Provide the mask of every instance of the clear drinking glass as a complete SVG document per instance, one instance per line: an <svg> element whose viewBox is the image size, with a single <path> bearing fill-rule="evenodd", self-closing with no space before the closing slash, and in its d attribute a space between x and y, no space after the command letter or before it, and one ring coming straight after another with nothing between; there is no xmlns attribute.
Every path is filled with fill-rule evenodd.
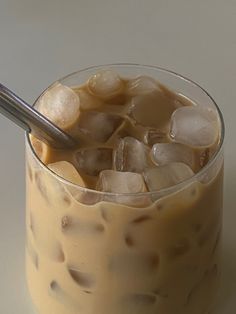
<svg viewBox="0 0 236 314"><path fill-rule="evenodd" d="M27 185L27 202L26 219L27 237L26 254L28 287L34 304L39 314L157 314L205 314L211 311L216 295L220 272L220 244L222 225L223 150L224 126L221 112L209 94L195 83L177 74L161 68L137 65L121 64L115 65L92 67L74 73L58 81L69 86L81 85L93 74L100 69L108 67L116 71L123 77L133 77L139 75L149 75L176 92L184 95L202 106L213 107L218 111L221 127L221 136L219 148L207 165L193 177L175 186L160 191L135 194L119 194L98 192L77 186L56 175L41 162L33 150L28 135L26 141Z"/></svg>

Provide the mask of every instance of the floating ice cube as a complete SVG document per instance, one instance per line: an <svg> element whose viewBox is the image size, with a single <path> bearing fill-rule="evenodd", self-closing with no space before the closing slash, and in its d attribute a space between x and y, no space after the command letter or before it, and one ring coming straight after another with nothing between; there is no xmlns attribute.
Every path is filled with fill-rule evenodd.
<svg viewBox="0 0 236 314"><path fill-rule="evenodd" d="M92 110L97 108L101 106L102 105L102 101L98 98L90 94L89 92L82 88L75 88L74 90L78 96L80 101L80 106L81 110Z"/></svg>
<svg viewBox="0 0 236 314"><path fill-rule="evenodd" d="M174 141L180 143L195 147L208 147L214 145L218 139L219 133L219 127L217 114L214 109L198 106L187 106L177 109L173 114L171 120L171 128L170 135Z"/></svg>
<svg viewBox="0 0 236 314"><path fill-rule="evenodd" d="M158 86L157 82L153 78L146 76L139 76L135 78L128 81L127 86L127 94L131 95L132 96L146 94L150 93L154 91L158 90Z"/></svg>
<svg viewBox="0 0 236 314"><path fill-rule="evenodd" d="M132 98L132 103L130 111L130 115L137 123L147 127L156 128L162 130L167 128L172 114L176 108L173 99L161 92L156 91L149 94L136 96Z"/></svg>
<svg viewBox="0 0 236 314"><path fill-rule="evenodd" d="M70 197L65 188L65 184L64 184L50 173L44 170L40 170L36 172L35 173L35 183L42 197L47 204L56 208L59 206L65 208L69 206L71 202ZM50 163L49 166L50 168Z"/></svg>
<svg viewBox="0 0 236 314"><path fill-rule="evenodd" d="M97 189L101 191L107 192L118 193L136 193L145 192L146 190L145 184L142 175L136 173L128 172L120 172L112 170L105 170L100 173L99 178L97 185Z"/></svg>
<svg viewBox="0 0 236 314"><path fill-rule="evenodd" d="M50 151L51 153L50 147L43 142L31 135L30 136L30 140L34 150L39 159L44 163L47 164L48 161L50 157Z"/></svg>
<svg viewBox="0 0 236 314"><path fill-rule="evenodd" d="M164 165L173 162L182 162L188 165L193 169L194 167L195 162L195 158L194 151L189 147L185 145L177 143L159 143L157 144L156 144L152 147L151 156L154 163L160 166L160 165Z"/></svg>
<svg viewBox="0 0 236 314"><path fill-rule="evenodd" d="M137 251L123 252L112 256L109 265L109 270L116 273L124 275L128 275L139 276L146 275L155 274L158 269L159 265L160 259L157 253L153 252Z"/></svg>
<svg viewBox="0 0 236 314"><path fill-rule="evenodd" d="M26 164L26 169L27 179L28 177L31 182L33 181L33 172L32 168L29 163L28 161Z"/></svg>
<svg viewBox="0 0 236 314"><path fill-rule="evenodd" d="M70 193L72 196L75 201L76 199L76 202L81 203L87 205L93 205L100 202L102 200L102 196L94 191L96 190L91 190L83 191L76 189L70 189ZM92 182L91 187L94 187L94 185ZM91 178L89 178L89 181L91 181ZM95 178L96 180L96 177L92 177Z"/></svg>
<svg viewBox="0 0 236 314"><path fill-rule="evenodd" d="M144 141L144 139L146 132L146 128L140 125L134 124L127 116L122 123L116 130L113 134L109 139L109 141L113 146L115 142L116 144L116 148L118 148L119 140L128 137L135 139L142 142Z"/></svg>
<svg viewBox="0 0 236 314"><path fill-rule="evenodd" d="M68 271L71 277L75 283L82 287L87 288L92 288L95 284L95 280L94 275L89 273L85 273L77 269L76 267L70 266L69 268L68 266Z"/></svg>
<svg viewBox="0 0 236 314"><path fill-rule="evenodd" d="M98 175L100 171L110 169L112 168L112 158L113 150L110 148L90 148L88 149L82 149L78 151L75 153L76 167L84 173L88 175L94 176Z"/></svg>
<svg viewBox="0 0 236 314"><path fill-rule="evenodd" d="M63 263L65 260L65 255L61 244L57 241L55 241L54 245L50 245L50 248L47 253L48 257L53 261L57 262L58 263Z"/></svg>
<svg viewBox="0 0 236 314"><path fill-rule="evenodd" d="M123 120L119 115L118 115L107 113L92 111L88 111L86 112L82 112L80 116L78 126L81 132L92 139L99 142L106 142L113 133L119 127Z"/></svg>
<svg viewBox="0 0 236 314"><path fill-rule="evenodd" d="M156 306L158 302L158 297L154 294L137 293L135 294L129 294L124 297L123 296L122 302L123 308L126 310L121 312L125 314L130 313L135 313L139 314L144 312L148 314L153 313L159 313L156 310Z"/></svg>
<svg viewBox="0 0 236 314"><path fill-rule="evenodd" d="M153 145L157 143L167 142L167 136L166 132L164 132L158 129L152 128L147 128L147 129L144 135L144 143L148 145Z"/></svg>
<svg viewBox="0 0 236 314"><path fill-rule="evenodd" d="M126 108L124 106L112 104L107 104L103 105L103 106L99 108L99 112L108 113L116 115L124 115L126 114L125 110Z"/></svg>
<svg viewBox="0 0 236 314"><path fill-rule="evenodd" d="M126 94L124 90L122 90L122 92L111 97L105 100L106 105L107 104L119 106L123 107L127 104L129 100L129 96Z"/></svg>
<svg viewBox="0 0 236 314"><path fill-rule="evenodd" d="M146 271L141 270L140 273L135 274L132 268L129 273L127 273L128 278L135 278L135 286L137 287L135 290L130 286L132 292L130 293L129 289L128 283L125 284L126 289L126 293L125 293L117 300L120 302L117 302L115 314L121 313L124 314L141 314L143 313L148 314L159 313L163 313L163 308L164 310L166 304L166 300L162 297L151 290L156 290L151 288L155 285L154 280L151 286L147 280L146 282L146 277L153 275L148 274L147 276ZM156 274L154 271L153 277L156 278ZM125 276L120 276L121 278L125 278ZM145 289L145 287L149 287L149 289ZM126 280L127 283L131 280ZM143 278L144 273L146 276ZM160 290L158 288L158 293Z"/></svg>
<svg viewBox="0 0 236 314"><path fill-rule="evenodd" d="M104 231L104 226L100 223L96 221L94 221L88 220L84 221L73 216L66 215L62 217L61 222L61 231L66 235L84 235L89 236L89 235L93 236L95 235L102 234Z"/></svg>
<svg viewBox="0 0 236 314"><path fill-rule="evenodd" d="M32 262L36 269L38 269L38 255L34 247L33 246L33 245L29 238L27 238L26 243L26 251L28 254Z"/></svg>
<svg viewBox="0 0 236 314"><path fill-rule="evenodd" d="M79 185L85 187L85 184L82 178L78 172L72 164L66 161L60 161L58 162L52 163L48 165L49 168L58 175L66 180Z"/></svg>
<svg viewBox="0 0 236 314"><path fill-rule="evenodd" d="M223 160L222 151L218 156L211 164L208 168L208 169L205 170L200 177L200 182L206 184L215 179L218 175L222 175L223 165ZM206 163L202 165L204 166Z"/></svg>
<svg viewBox="0 0 236 314"><path fill-rule="evenodd" d="M49 292L48 290L49 295L55 299L56 299L57 303L61 305L73 313L78 313L78 311L81 312L82 307L77 298L72 297L61 285L61 284L54 280L53 279L50 283L49 288Z"/></svg>
<svg viewBox="0 0 236 314"><path fill-rule="evenodd" d="M166 165L148 169L144 172L144 176L147 186L150 191L161 190L161 189L169 187L179 183L193 176L194 174L190 167L183 163L178 162L174 162Z"/></svg>
<svg viewBox="0 0 236 314"><path fill-rule="evenodd" d="M96 96L106 99L117 94L122 91L123 84L118 74L110 70L103 70L98 72L91 77L88 82L88 88L91 93Z"/></svg>
<svg viewBox="0 0 236 314"><path fill-rule="evenodd" d="M121 139L119 143L114 155L114 167L116 170L123 171L134 172L138 173L142 172L147 168L151 161L150 160L149 154L150 152L150 148L145 145L141 142L134 138L130 137L126 137L122 139Z"/></svg>
<svg viewBox="0 0 236 314"><path fill-rule="evenodd" d="M168 248L167 249L167 255L169 259L173 261L173 260L178 258L188 253L191 248L188 238L184 238L184 237L180 239L176 239L176 242L173 244Z"/></svg>
<svg viewBox="0 0 236 314"><path fill-rule="evenodd" d="M78 95L70 88L59 83L55 83L50 89L45 92L39 100L38 105L38 110L50 120L54 123L59 127L64 130L70 128L77 120L79 116L80 112L80 101Z"/></svg>

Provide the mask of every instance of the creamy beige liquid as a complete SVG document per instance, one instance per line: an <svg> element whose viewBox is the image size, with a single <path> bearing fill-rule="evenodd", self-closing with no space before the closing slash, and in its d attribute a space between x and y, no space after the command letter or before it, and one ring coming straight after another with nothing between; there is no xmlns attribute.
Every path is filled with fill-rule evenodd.
<svg viewBox="0 0 236 314"><path fill-rule="evenodd" d="M32 299L39 314L206 314L210 311L216 295L220 270L220 245L222 218L222 185L223 175L222 156L215 161L204 176L172 193L168 193L162 197L156 193L131 197L127 203L114 196L107 199L101 195L66 184L51 173L38 162L28 147L27 152L27 274L29 288ZM187 100L163 88L161 105L167 104L167 111L161 110L164 116L159 116L157 123L154 118L150 123L151 128L160 127L162 133L167 128L170 115L178 105L192 105ZM103 147L114 147L120 137L130 135L144 142L144 128L138 125L134 126L128 122L126 125L121 125L112 136L103 143ZM58 151L48 148L45 155L41 146L37 151L45 163L49 164L66 159L76 166L74 151ZM195 149L196 162L193 171L197 171L208 162L209 150ZM87 187L94 188L98 179L98 175L89 175L80 170L81 176ZM124 101L124 95L116 98L116 105L109 112L113 110L119 111L120 102ZM94 141L87 140L83 147L95 147ZM68 130L74 136L77 131L76 124ZM161 135L159 141L170 142L170 138ZM144 111L145 119L150 122L150 111ZM150 139L149 145L156 141L155 137ZM99 111L108 110L105 104Z"/></svg>

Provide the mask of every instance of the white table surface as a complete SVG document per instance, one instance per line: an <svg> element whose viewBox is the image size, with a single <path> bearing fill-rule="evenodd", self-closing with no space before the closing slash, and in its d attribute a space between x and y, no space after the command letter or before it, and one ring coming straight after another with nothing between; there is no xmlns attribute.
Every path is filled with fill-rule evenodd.
<svg viewBox="0 0 236 314"><path fill-rule="evenodd" d="M0 82L5 84L26 100L32 102L49 83L62 76L75 70L91 65L116 62L130 62L157 65L171 69L193 79L207 89L222 109L226 121L225 170L224 238L223 279L217 314L234 314L236 310L236 214L235 210L236 176L234 159L236 154L235 136L236 130L236 0L230 0L111 0L47 0L0 0ZM0 268L0 314L33 314L24 278L24 133L5 118L0 116Z"/></svg>

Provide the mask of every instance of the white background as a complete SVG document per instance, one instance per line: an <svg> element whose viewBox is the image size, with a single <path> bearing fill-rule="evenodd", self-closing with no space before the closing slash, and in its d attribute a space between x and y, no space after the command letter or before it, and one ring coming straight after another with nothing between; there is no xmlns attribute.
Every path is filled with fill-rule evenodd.
<svg viewBox="0 0 236 314"><path fill-rule="evenodd" d="M6 85L30 103L53 81L73 71L92 65L116 62L130 62L157 65L171 69L193 79L207 89L222 109L226 124L225 169L224 239L223 280L217 314L234 314L236 310L236 216L234 203L236 191L236 177L234 160L236 151L235 137L236 133L236 0L230 0L109 0L40 0L0 0L0 82ZM3 117L0 117L0 314L33 314L24 280L24 132Z"/></svg>

